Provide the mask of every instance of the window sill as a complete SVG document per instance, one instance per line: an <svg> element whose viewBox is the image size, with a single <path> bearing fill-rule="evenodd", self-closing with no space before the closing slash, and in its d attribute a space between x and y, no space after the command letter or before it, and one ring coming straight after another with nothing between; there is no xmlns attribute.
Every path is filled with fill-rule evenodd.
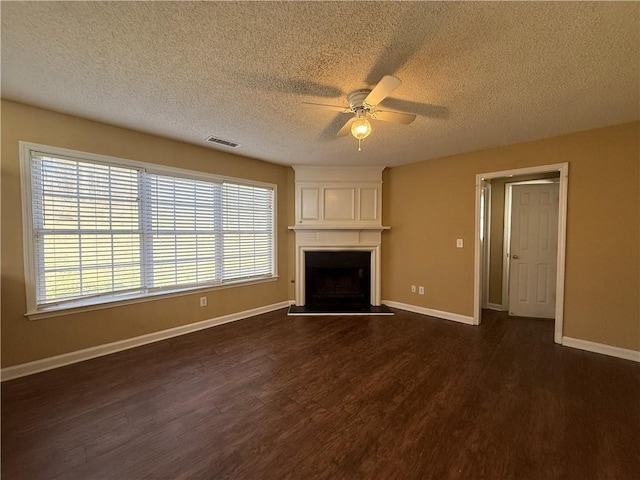
<svg viewBox="0 0 640 480"><path fill-rule="evenodd" d="M30 320L37 320L54 317L112 308L162 299L196 294L202 292L218 290L236 287L253 285L276 281L280 278L276 275L271 277L242 281L229 282L221 284L201 286L185 289L166 291L132 295L122 298L89 303L80 301L70 305L56 306L34 311L28 311L25 315Z"/></svg>

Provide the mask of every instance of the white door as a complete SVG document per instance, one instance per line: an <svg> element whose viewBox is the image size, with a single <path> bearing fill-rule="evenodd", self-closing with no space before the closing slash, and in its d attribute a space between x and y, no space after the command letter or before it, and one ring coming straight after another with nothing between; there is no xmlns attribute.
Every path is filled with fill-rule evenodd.
<svg viewBox="0 0 640 480"><path fill-rule="evenodd" d="M555 303L558 225L558 183L546 183L544 184L516 185L512 187L511 237L510 246L509 314L516 316L555 318Z"/></svg>

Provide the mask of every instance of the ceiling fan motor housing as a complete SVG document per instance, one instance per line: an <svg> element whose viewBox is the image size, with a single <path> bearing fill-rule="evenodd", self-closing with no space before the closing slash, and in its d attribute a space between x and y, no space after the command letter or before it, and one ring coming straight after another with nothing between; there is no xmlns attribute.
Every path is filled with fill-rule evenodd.
<svg viewBox="0 0 640 480"><path fill-rule="evenodd" d="M357 90L352 92L347 95L347 99L349 103L351 111L355 112L359 109L369 110L372 106L364 104L364 101L371 91L372 90Z"/></svg>

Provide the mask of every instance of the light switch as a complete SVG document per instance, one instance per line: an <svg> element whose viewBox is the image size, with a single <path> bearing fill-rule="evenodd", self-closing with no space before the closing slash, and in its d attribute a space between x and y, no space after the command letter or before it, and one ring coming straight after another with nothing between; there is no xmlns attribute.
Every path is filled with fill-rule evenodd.
<svg viewBox="0 0 640 480"><path fill-rule="evenodd" d="M456 240L456 247L459 248L463 248L463 239L460 238Z"/></svg>

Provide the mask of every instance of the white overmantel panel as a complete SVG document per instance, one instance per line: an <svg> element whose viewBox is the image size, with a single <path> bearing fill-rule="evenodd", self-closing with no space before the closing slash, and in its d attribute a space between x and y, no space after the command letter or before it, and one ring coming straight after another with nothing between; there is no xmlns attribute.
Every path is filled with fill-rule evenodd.
<svg viewBox="0 0 640 480"><path fill-rule="evenodd" d="M382 216L382 172L385 167L332 167L310 166L294 166L296 190L295 219L295 226L307 226L312 225L323 226L348 227L365 226L369 227L381 226Z"/></svg>

